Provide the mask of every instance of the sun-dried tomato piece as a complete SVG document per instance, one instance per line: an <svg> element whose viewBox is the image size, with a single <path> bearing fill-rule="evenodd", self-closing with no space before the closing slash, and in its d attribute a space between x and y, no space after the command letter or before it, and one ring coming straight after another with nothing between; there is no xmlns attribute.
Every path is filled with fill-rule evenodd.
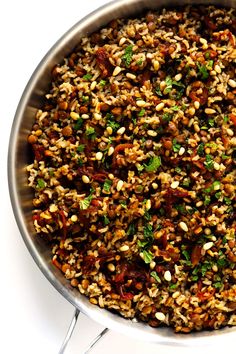
<svg viewBox="0 0 236 354"><path fill-rule="evenodd" d="M103 78L111 76L112 72L112 65L109 60L109 55L104 47L100 47L99 49L98 47L96 54L95 53L97 63L101 71L101 75Z"/></svg>

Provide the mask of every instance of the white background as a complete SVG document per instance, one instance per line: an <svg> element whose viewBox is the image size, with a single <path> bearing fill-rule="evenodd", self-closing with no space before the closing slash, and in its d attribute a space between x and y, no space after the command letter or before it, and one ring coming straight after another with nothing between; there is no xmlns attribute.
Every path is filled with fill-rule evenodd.
<svg viewBox="0 0 236 354"><path fill-rule="evenodd" d="M64 337L74 309L46 280L33 261L22 240L14 219L9 199L7 181L7 153L10 129L18 102L25 86L30 76L40 60L60 36L82 17L97 7L108 2L107 0L46 0L35 1L23 0L9 0L1 3L0 30L1 35L0 46L0 69L1 73L0 82L0 185L0 269L1 279L0 302L0 353L5 354L56 354ZM141 354L145 353L152 354L156 353L163 354L179 353L183 354L204 352L217 354L227 351L235 352L235 342L221 340L214 343L213 339L206 348L173 348L141 342L137 339L132 339L110 331L99 344L90 353L103 354ZM81 354L90 341L104 328L82 314L78 321L74 334L66 351L67 354Z"/></svg>

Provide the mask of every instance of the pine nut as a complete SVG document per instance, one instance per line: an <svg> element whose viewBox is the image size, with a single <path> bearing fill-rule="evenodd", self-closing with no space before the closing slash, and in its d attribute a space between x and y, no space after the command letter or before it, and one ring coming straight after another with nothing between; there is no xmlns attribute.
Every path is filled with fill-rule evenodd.
<svg viewBox="0 0 236 354"><path fill-rule="evenodd" d="M145 107L146 106L146 102L142 100L137 100L136 103L137 106L140 107Z"/></svg>
<svg viewBox="0 0 236 354"><path fill-rule="evenodd" d="M165 314L161 312L156 312L155 315L156 319L163 322L165 319Z"/></svg>
<svg viewBox="0 0 236 354"><path fill-rule="evenodd" d="M188 231L188 227L186 223L182 221L179 223L180 228L184 231L187 232Z"/></svg>
<svg viewBox="0 0 236 354"><path fill-rule="evenodd" d="M129 246L128 245L124 245L119 248L119 249L121 252L125 252L129 250Z"/></svg>
<svg viewBox="0 0 236 354"><path fill-rule="evenodd" d="M70 112L70 116L73 120L77 120L79 118L79 114L75 112Z"/></svg>
<svg viewBox="0 0 236 354"><path fill-rule="evenodd" d="M116 186L118 192L119 191L122 189L124 182L121 180L119 180L117 184L117 188Z"/></svg>
<svg viewBox="0 0 236 354"><path fill-rule="evenodd" d="M179 181L173 181L171 184L171 188L174 189L176 189L179 185Z"/></svg>
<svg viewBox="0 0 236 354"><path fill-rule="evenodd" d="M124 127L122 127L118 129L117 134L121 135L125 132L126 128Z"/></svg>
<svg viewBox="0 0 236 354"><path fill-rule="evenodd" d="M205 243L203 246L203 248L205 251L210 249L214 244L211 240L210 242Z"/></svg>
<svg viewBox="0 0 236 354"><path fill-rule="evenodd" d="M114 70L112 75L115 76L117 76L121 71L122 70L121 67L117 66L116 66Z"/></svg>
<svg viewBox="0 0 236 354"><path fill-rule="evenodd" d="M210 115L216 113L216 111L215 110L210 108L206 108L205 111L206 114Z"/></svg>
<svg viewBox="0 0 236 354"><path fill-rule="evenodd" d="M110 156L114 153L114 149L111 145L108 150L108 156Z"/></svg>
<svg viewBox="0 0 236 354"><path fill-rule="evenodd" d="M100 152L97 152L95 156L96 160L100 161L100 159L101 161L103 157L103 153L99 151Z"/></svg>
<svg viewBox="0 0 236 354"><path fill-rule="evenodd" d="M163 102L159 103L156 107L156 111L160 111L164 108L165 104Z"/></svg>
<svg viewBox="0 0 236 354"><path fill-rule="evenodd" d="M232 87L233 88L235 88L236 86L236 81L232 79L229 79L228 81L228 85Z"/></svg>
<svg viewBox="0 0 236 354"><path fill-rule="evenodd" d="M164 275L164 279L167 281L171 281L171 274L169 270L165 271Z"/></svg>
<svg viewBox="0 0 236 354"><path fill-rule="evenodd" d="M82 175L82 181L86 184L90 183L90 180L88 176L84 175Z"/></svg>

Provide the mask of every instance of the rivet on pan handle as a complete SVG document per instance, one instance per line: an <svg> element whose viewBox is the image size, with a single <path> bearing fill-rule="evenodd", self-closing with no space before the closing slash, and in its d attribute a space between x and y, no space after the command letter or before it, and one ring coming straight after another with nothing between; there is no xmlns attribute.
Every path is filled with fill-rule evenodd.
<svg viewBox="0 0 236 354"><path fill-rule="evenodd" d="M59 351L58 354L64 354L66 348L73 333L75 326L77 322L78 317L80 313L81 312L77 309L75 309L69 328L63 342ZM108 328L105 328L99 335L94 338L85 351L84 354L88 354L90 351L96 344L109 330Z"/></svg>

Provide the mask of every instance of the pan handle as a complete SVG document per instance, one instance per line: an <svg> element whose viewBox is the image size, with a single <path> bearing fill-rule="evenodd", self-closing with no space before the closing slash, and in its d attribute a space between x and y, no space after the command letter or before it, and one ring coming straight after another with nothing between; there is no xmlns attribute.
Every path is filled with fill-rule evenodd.
<svg viewBox="0 0 236 354"><path fill-rule="evenodd" d="M66 335L59 351L58 354L64 354L67 346L72 335L77 322L78 317L80 313L80 311L76 308L73 315L71 322ZM94 338L85 351L84 354L88 354L90 351L97 343L109 330L108 328L105 328L101 333Z"/></svg>

